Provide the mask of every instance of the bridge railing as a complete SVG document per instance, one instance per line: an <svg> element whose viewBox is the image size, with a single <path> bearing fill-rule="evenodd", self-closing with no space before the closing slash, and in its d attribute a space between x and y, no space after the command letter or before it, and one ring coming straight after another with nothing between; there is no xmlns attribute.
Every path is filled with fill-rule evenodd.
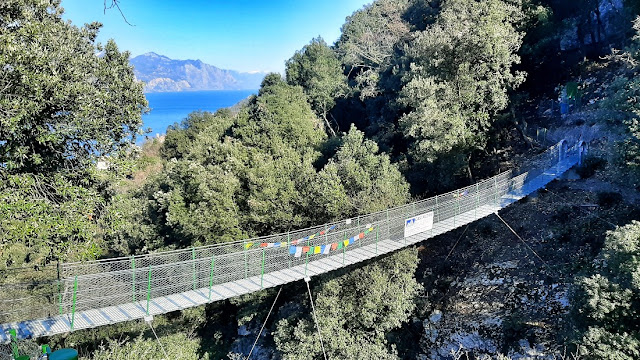
<svg viewBox="0 0 640 360"><path fill-rule="evenodd" d="M14 293L4 293L0 284L0 323L65 314L74 314L80 311L131 303L147 307L150 299L193 290L203 291L210 297L211 286L253 277L261 279L264 274L295 267L304 272L310 264L327 256L334 256L337 261L344 261L351 251L387 239L403 241L405 220L420 214L433 212L434 227L444 221L459 221L460 215L488 205L498 206L502 196L521 187L528 180L555 166L561 158L577 155L577 146L569 147L561 142L532 158L528 165L519 168L515 177L513 170L506 171L493 177L454 191L404 205L340 221L274 235L219 244L120 258L61 264L58 276L32 287L14 287ZM22 299L18 296L26 293L32 294Z"/></svg>

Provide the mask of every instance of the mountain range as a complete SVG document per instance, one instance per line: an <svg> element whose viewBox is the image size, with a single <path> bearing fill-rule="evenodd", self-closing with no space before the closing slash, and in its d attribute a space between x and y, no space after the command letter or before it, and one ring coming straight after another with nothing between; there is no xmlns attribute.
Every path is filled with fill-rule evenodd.
<svg viewBox="0 0 640 360"><path fill-rule="evenodd" d="M134 69L134 73L137 79L145 82L145 92L166 92L212 90L251 90L258 89L266 73L260 72L243 72L221 69L198 60L175 60L152 52L131 58L130 62Z"/></svg>

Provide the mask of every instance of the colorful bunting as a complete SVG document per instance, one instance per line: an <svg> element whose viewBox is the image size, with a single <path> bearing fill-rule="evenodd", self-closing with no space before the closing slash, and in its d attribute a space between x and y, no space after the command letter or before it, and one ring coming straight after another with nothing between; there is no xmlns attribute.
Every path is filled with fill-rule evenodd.
<svg viewBox="0 0 640 360"><path fill-rule="evenodd" d="M332 243L330 248L333 252L334 251L338 248L338 244L336 243Z"/></svg>
<svg viewBox="0 0 640 360"><path fill-rule="evenodd" d="M304 248L300 247L296 246L295 249L295 257L301 257L303 249ZM291 247L292 250L295 247Z"/></svg>
<svg viewBox="0 0 640 360"><path fill-rule="evenodd" d="M288 245L298 245L299 242L313 239L315 237L320 235L324 235L330 231L336 228L336 224L327 229L300 239L293 240L289 242L264 243L260 243L260 247L264 248L268 248L275 247L273 248L282 247ZM245 244L245 249L248 250L255 244L252 242Z"/></svg>

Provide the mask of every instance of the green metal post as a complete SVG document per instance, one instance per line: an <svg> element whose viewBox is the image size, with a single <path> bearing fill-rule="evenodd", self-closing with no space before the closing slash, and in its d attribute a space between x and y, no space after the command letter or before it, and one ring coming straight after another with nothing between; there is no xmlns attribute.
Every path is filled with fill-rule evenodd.
<svg viewBox="0 0 640 360"><path fill-rule="evenodd" d="M146 314L149 315L149 306L150 300L151 286L151 282L152 270L151 265L149 265L148 272L148 278L147 297L146 310Z"/></svg>
<svg viewBox="0 0 640 360"><path fill-rule="evenodd" d="M264 274L265 260L265 250L263 247L262 253L262 257L261 274L261 290L263 287L263 278Z"/></svg>
<svg viewBox="0 0 640 360"><path fill-rule="evenodd" d="M131 258L132 266L132 299L134 303L137 301L136 296L135 274L135 269L136 271L135 264L135 257L132 256Z"/></svg>
<svg viewBox="0 0 640 360"><path fill-rule="evenodd" d="M209 289L209 295L208 299L211 300L211 296L213 281L215 266L215 255L212 255L211 262L210 270Z"/></svg>
<svg viewBox="0 0 640 360"><path fill-rule="evenodd" d="M59 315L63 314L62 300L61 283L61 272L60 263L58 260L57 265L57 273L58 281L57 279L58 293L58 294Z"/></svg>
<svg viewBox="0 0 640 360"><path fill-rule="evenodd" d="M78 285L77 278L77 274L75 277L74 284L74 288L72 300L72 317L71 321L70 330L74 330L75 314L76 307L77 293L77 289Z"/></svg>
<svg viewBox="0 0 640 360"><path fill-rule="evenodd" d="M196 265L195 258L196 260L195 252L195 248L192 248L192 264L193 282L193 290L196 290L197 285L196 284Z"/></svg>
<svg viewBox="0 0 640 360"><path fill-rule="evenodd" d="M305 278L307 275L308 261L309 255L309 251L307 251L305 258Z"/></svg>

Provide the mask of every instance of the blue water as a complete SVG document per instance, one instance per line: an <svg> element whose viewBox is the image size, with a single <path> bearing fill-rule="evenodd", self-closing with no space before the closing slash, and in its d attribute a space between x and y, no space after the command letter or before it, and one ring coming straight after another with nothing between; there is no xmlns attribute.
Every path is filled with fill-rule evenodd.
<svg viewBox="0 0 640 360"><path fill-rule="evenodd" d="M169 92L163 93L151 93L145 94L149 104L151 111L142 117L143 123L143 129L151 128L151 132L146 135L150 137L165 133L168 126L175 123L179 123L186 118L189 113L198 110L208 111L213 112L221 108L233 106L240 101L246 98L252 94L257 94L257 90L223 91L223 90L218 91Z"/></svg>

